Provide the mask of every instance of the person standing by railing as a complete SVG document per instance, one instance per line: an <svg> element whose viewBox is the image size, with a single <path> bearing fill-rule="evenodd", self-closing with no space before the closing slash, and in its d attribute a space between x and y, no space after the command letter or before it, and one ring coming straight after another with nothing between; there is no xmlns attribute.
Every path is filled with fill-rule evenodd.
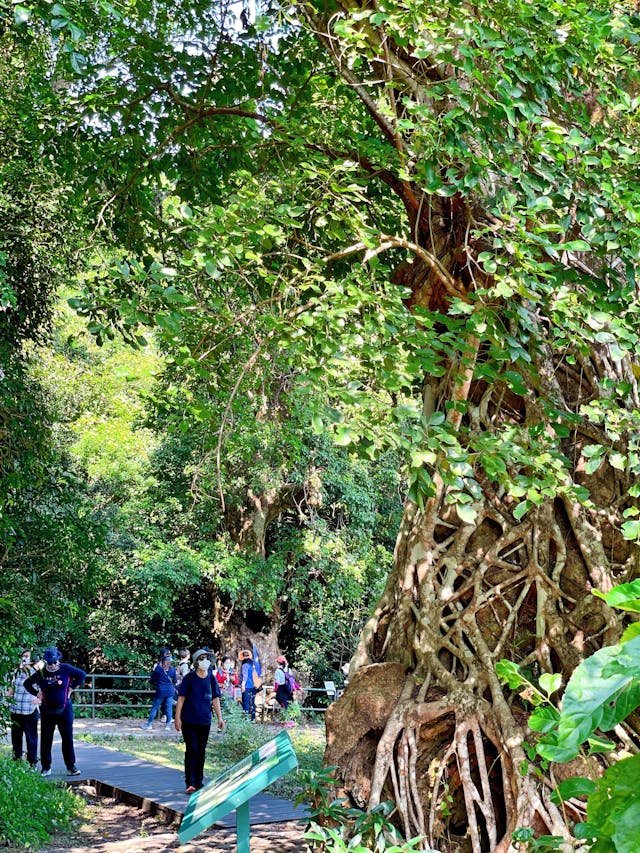
<svg viewBox="0 0 640 853"><path fill-rule="evenodd" d="M161 708L166 720L165 727L168 731L172 728L173 702L176 692L177 674L170 651L166 650L162 654L161 658L156 664L150 676L150 680L155 689L155 693L147 723L141 726L142 729L151 730L153 721Z"/></svg>
<svg viewBox="0 0 640 853"><path fill-rule="evenodd" d="M43 668L32 675L24 681L24 689L37 698L34 703L41 702L41 776L49 776L51 772L53 735L57 726L61 736L63 757L67 770L67 775L76 776L81 773L76 766L76 759L73 740L73 723L74 717L71 691L82 684L86 677L85 671L66 663L61 663L62 655L55 646L45 649L43 656L45 664Z"/></svg>
<svg viewBox="0 0 640 853"><path fill-rule="evenodd" d="M43 662L38 662L39 666L33 664L31 660L31 652L28 648L21 652L19 667L13 674L7 695L11 700L10 710L11 718L11 737L13 756L14 760L21 760L23 753L23 736L26 742L27 761L32 768L36 768L37 760L38 733L37 729L39 717L38 707L34 705L32 694L25 689L24 684L27 679L43 666Z"/></svg>

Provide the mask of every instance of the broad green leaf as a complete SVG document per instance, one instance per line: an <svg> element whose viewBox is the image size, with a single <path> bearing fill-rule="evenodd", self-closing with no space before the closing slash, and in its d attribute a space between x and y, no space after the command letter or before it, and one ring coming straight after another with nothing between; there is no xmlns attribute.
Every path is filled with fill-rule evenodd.
<svg viewBox="0 0 640 853"><path fill-rule="evenodd" d="M603 600L612 607L633 612L640 612L640 578L628 583L619 585L615 587L607 593L603 593L598 590L592 590L593 595Z"/></svg>
<svg viewBox="0 0 640 853"><path fill-rule="evenodd" d="M534 709L535 710L529 715L528 725L531 730L543 733L550 732L556 728L560 717L560 713L555 707L548 705L542 705Z"/></svg>
<svg viewBox="0 0 640 853"><path fill-rule="evenodd" d="M594 781L585 777L572 777L561 782L558 786L551 794L551 800L557 805L564 801L577 797L586 796L593 793L596 789L596 785Z"/></svg>
<svg viewBox="0 0 640 853"><path fill-rule="evenodd" d="M617 853L637 853L640 822L640 800L638 793L640 774L640 754L618 762L608 769L596 783L596 791L589 796L587 807L587 819L590 830L597 832L597 840L592 849L593 853L608 853L613 850Z"/></svg>
<svg viewBox="0 0 640 853"><path fill-rule="evenodd" d="M625 643L634 638L640 636L640 622L635 623L626 628L621 638L621 643Z"/></svg>
<svg viewBox="0 0 640 853"><path fill-rule="evenodd" d="M582 743L586 741L598 727L608 732L640 704L640 636L618 645L601 649L580 664L570 678L562 700L562 710L557 732L542 739L538 747L539 754L551 760L567 760L576 755Z"/></svg>

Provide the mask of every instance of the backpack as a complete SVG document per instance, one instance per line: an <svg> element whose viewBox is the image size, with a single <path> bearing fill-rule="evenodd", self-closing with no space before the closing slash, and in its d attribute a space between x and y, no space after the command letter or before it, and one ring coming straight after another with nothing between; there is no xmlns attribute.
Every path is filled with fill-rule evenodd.
<svg viewBox="0 0 640 853"><path fill-rule="evenodd" d="M293 676L289 671L283 671L285 679L283 685L276 685L276 690L278 686L285 688L285 693L287 693L289 700L293 698L295 689L298 687Z"/></svg>
<svg viewBox="0 0 640 853"><path fill-rule="evenodd" d="M289 690L291 697L293 697L294 693L297 688L297 684L293 675L289 672L285 670L285 683Z"/></svg>

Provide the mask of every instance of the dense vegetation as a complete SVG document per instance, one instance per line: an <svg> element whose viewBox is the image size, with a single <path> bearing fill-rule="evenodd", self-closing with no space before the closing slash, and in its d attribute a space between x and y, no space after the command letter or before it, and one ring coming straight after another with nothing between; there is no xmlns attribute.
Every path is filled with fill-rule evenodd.
<svg viewBox="0 0 640 853"><path fill-rule="evenodd" d="M251 11L212 1L48 4L23 0L4 21L0 74L13 94L0 118L7 130L0 212L5 223L0 270L3 345L3 570L17 587L1 604L13 627L2 633L6 649L54 629L74 651L102 665L136 661L159 642L209 641L220 647L259 634L270 655L283 646L311 670L327 674L351 657L349 689L328 715L327 761L338 766L337 784L353 805L374 810L389 798L401 831L443 851L508 851L516 832L570 841L577 814L553 801L555 767L533 749L527 721L531 695L552 698L580 664L621 641L625 621L605 596L637 579L639 522L638 149L640 20L634 3L451 2L432 9L413 2L264 4ZM639 746L634 640L626 637L619 683L614 752L589 762L592 776ZM67 315L51 326L61 284L73 287L69 303L96 343Z"/></svg>

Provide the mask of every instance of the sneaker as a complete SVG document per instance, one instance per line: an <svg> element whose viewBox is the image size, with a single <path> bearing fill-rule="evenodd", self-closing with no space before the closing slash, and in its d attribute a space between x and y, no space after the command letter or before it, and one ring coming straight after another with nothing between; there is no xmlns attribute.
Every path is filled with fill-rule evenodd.
<svg viewBox="0 0 640 853"><path fill-rule="evenodd" d="M42 769L40 774L42 777L46 777L51 775L51 770L50 768L48 769Z"/></svg>
<svg viewBox="0 0 640 853"><path fill-rule="evenodd" d="M191 785L186 788L185 793L189 795L195 792L196 790L196 788L192 785Z"/></svg>
<svg viewBox="0 0 640 853"><path fill-rule="evenodd" d="M171 723L169 723L165 725L165 730L170 731L173 729L173 724Z"/></svg>
<svg viewBox="0 0 640 853"><path fill-rule="evenodd" d="M67 770L67 775L72 776L76 776L80 775L81 771L75 766L71 767L73 768Z"/></svg>
<svg viewBox="0 0 640 853"><path fill-rule="evenodd" d="M152 730L152 725L148 723L147 724L143 724L140 728L144 730Z"/></svg>

